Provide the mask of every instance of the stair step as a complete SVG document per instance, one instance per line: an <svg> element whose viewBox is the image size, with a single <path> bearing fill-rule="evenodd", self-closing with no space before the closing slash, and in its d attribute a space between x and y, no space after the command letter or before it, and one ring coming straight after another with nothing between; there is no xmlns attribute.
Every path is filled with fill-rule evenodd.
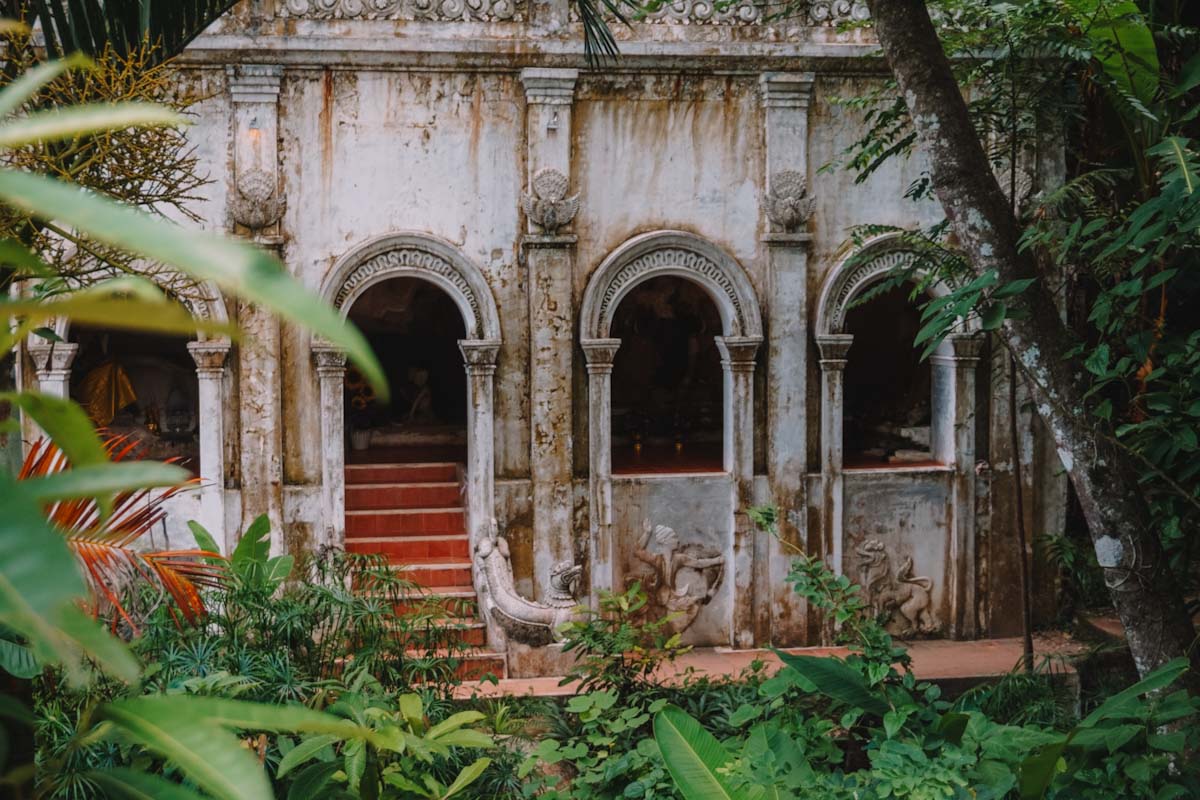
<svg viewBox="0 0 1200 800"><path fill-rule="evenodd" d="M469 560L427 559L412 559L405 563L396 565L392 568L405 579L421 587L445 585L472 585L471 564Z"/></svg>
<svg viewBox="0 0 1200 800"><path fill-rule="evenodd" d="M426 649L430 646L437 647L453 646L459 648L480 648L486 644L486 626L478 620L465 618L451 618L442 617L430 621L427 626L417 625L413 626L411 619L409 623L410 627L400 638L405 644L405 650Z"/></svg>
<svg viewBox="0 0 1200 800"><path fill-rule="evenodd" d="M351 464L346 466L345 473L347 486L353 485L386 483L406 483L459 482L459 466L452 462L432 463Z"/></svg>
<svg viewBox="0 0 1200 800"><path fill-rule="evenodd" d="M418 483L380 483L347 485L345 493L346 509L351 510L445 508L460 508L463 502L462 487L458 482L422 482Z"/></svg>
<svg viewBox="0 0 1200 800"><path fill-rule="evenodd" d="M409 563L414 559L446 558L455 559L468 559L470 552L469 539L466 534L438 534L434 535L416 535L396 537L355 537L345 539L345 548L347 552L358 553L377 553L387 556L391 562L398 564Z"/></svg>
<svg viewBox="0 0 1200 800"><path fill-rule="evenodd" d="M462 508L423 508L419 509L361 510L347 510L345 517L345 530L347 537L392 535L401 536L415 534L466 534L465 516Z"/></svg>
<svg viewBox="0 0 1200 800"><path fill-rule="evenodd" d="M457 617L478 618L478 601L474 588L468 584L463 586L436 586L426 587L420 590L402 593L394 604L395 613L400 615L416 613L425 610L434 610L440 613L447 613Z"/></svg>

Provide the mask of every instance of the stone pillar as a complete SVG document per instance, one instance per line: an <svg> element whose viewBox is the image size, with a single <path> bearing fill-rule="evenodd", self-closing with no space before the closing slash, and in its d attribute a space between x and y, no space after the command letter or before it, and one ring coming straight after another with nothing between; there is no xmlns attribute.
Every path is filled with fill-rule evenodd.
<svg viewBox="0 0 1200 800"><path fill-rule="evenodd" d="M550 595L549 577L553 566L560 561L575 561L573 529L572 363L574 350L573 279L576 236L558 234L558 229L569 224L577 207L577 198L568 198L565 192L571 172L571 113L577 69L527 68L520 73L527 100L526 127L528 186L525 202L527 232L522 241L528 271L530 343L530 466L533 500L533 576L535 598L545 601Z"/></svg>
<svg viewBox="0 0 1200 800"><path fill-rule="evenodd" d="M226 476L224 415L225 397L225 370L230 344L224 341L195 341L187 343L188 350L196 364L198 387L199 447L199 472L202 480L200 522L223 548L223 554L230 554L237 541L237 534L230 535L226 525L225 504Z"/></svg>
<svg viewBox="0 0 1200 800"><path fill-rule="evenodd" d="M731 474L733 494L734 532L726 558L731 567L733 598L731 617L731 645L740 648L751 648L759 638L764 640L769 637L770 598L768 593L755 592L755 586L766 586L768 578L766 558L756 558L756 542L759 537L746 512L753 503L753 384L756 355L762 340L760 336L716 337L724 371L724 467Z"/></svg>
<svg viewBox="0 0 1200 800"><path fill-rule="evenodd" d="M823 495L822 504L823 552L832 570L839 575L843 573L843 380L847 354L853 342L853 336L847 334L817 335L822 380L821 393L821 464Z"/></svg>
<svg viewBox="0 0 1200 800"><path fill-rule="evenodd" d="M560 561L576 561L573 549L573 489L572 394L574 321L572 311L572 278L576 236L526 235L524 243L529 273L528 287L530 308L530 408L531 444L530 463L533 499L533 576L536 599L545 600L550 594L549 580L552 566Z"/></svg>
<svg viewBox="0 0 1200 800"><path fill-rule="evenodd" d="M71 369L79 348L78 343L58 342L46 342L26 345L26 349L33 361L39 392L59 398L69 398Z"/></svg>
<svg viewBox="0 0 1200 800"><path fill-rule="evenodd" d="M941 362L952 370L952 401L948 410L952 413L954 448L951 462L954 467L953 490L953 527L950 542L950 616L949 635L954 638L970 638L979 634L976 604L976 476L975 403L976 373L984 341L980 335L954 334L947 338L952 348L952 355L934 355L935 364Z"/></svg>
<svg viewBox="0 0 1200 800"><path fill-rule="evenodd" d="M494 379L500 342L490 340L460 340L459 347L463 355L468 381L468 417L467 422L468 456L466 483L468 488L467 505L467 528L473 561L477 543L489 528L495 516L495 482ZM505 649L506 641L503 631L485 614L488 646L500 652ZM472 567L473 584L481 604L485 602L488 589L486 577L482 569Z"/></svg>
<svg viewBox="0 0 1200 800"><path fill-rule="evenodd" d="M285 550L282 505L282 437L280 324L276 318L253 303L239 304L239 324L244 334L238 348L242 531L257 515L267 514L272 526L271 554L280 554ZM278 206L278 100L283 69L276 65L249 64L227 67L233 126L233 179L227 197L235 232L248 230L261 242L270 243L279 237L262 237L260 232L276 222L263 216L272 205ZM276 216L277 207L265 216Z"/></svg>
<svg viewBox="0 0 1200 800"><path fill-rule="evenodd" d="M588 384L590 523L588 557L588 568L590 583L590 605L597 609L600 592L613 590L616 553L612 536L611 391L611 377L614 359L620 345L620 339L584 339L580 342L587 362Z"/></svg>
<svg viewBox="0 0 1200 800"><path fill-rule="evenodd" d="M345 540L345 471L344 384L346 368L346 353L339 348L324 341L315 341L312 346L312 356L319 384L319 399L321 462L321 525L315 545L343 548Z"/></svg>

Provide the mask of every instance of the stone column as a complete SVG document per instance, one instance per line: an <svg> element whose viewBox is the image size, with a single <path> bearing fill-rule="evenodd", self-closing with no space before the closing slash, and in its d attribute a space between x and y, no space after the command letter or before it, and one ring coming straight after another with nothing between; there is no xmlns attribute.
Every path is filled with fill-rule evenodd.
<svg viewBox="0 0 1200 800"><path fill-rule="evenodd" d="M317 547L328 546L343 548L345 540L345 471L344 384L346 368L346 353L333 345L319 340L312 343L312 357L319 383L319 407L321 440L321 514L322 526L318 533Z"/></svg>
<svg viewBox="0 0 1200 800"><path fill-rule="evenodd" d="M524 244L529 273L528 287L530 308L530 405L531 447L530 460L533 500L533 575L536 599L545 600L550 594L549 580L552 566L560 561L576 561L573 549L573 490L572 394L574 317L572 313L572 278L576 236L525 235Z"/></svg>
<svg viewBox="0 0 1200 800"><path fill-rule="evenodd" d="M62 398L69 398L71 369L79 348L78 343L58 342L44 342L46 343L29 344L26 348L33 362L39 391L44 394Z"/></svg>
<svg viewBox="0 0 1200 800"><path fill-rule="evenodd" d="M817 335L822 380L821 395L821 461L822 483L823 553L834 573L843 574L843 380L847 354L853 342L853 336L847 334Z"/></svg>
<svg viewBox="0 0 1200 800"><path fill-rule="evenodd" d="M528 272L530 343L530 466L533 500L533 576L535 598L545 600L550 594L549 578L554 563L575 560L573 549L572 434L572 367L574 347L573 280L576 236L557 234L560 228L569 225L577 207L577 198L568 198L566 190L571 172L571 113L577 69L527 68L520 73L527 100L526 131L528 177L525 204L527 232L522 241Z"/></svg>
<svg viewBox="0 0 1200 800"><path fill-rule="evenodd" d="M467 422L468 456L466 483L468 488L467 507L467 528L473 561L477 543L487 530L496 514L495 497L494 379L500 342L491 340L460 340L459 347L463 355L468 381L468 418ZM507 643L503 633L486 615L488 646L502 651ZM473 584L481 603L486 599L488 588L486 578L482 570L473 565L472 572Z"/></svg>
<svg viewBox="0 0 1200 800"><path fill-rule="evenodd" d="M223 552L228 555L236 544L238 534L228 531L225 510L226 471L224 418L226 362L231 343L223 341L192 341L186 345L195 363L198 383L199 447L199 470L202 480L200 522L223 548Z"/></svg>
<svg viewBox="0 0 1200 800"><path fill-rule="evenodd" d="M282 437L280 324L274 316L252 303L240 303L238 321L244 334L238 351L242 530L257 516L266 513L272 528L271 554L284 553L282 497ZM227 199L235 232L254 234L257 241L270 244L279 238L263 236L263 232L275 224L281 209L278 197L278 101L283 69L276 65L247 64L227 67L233 126L233 171Z"/></svg>
<svg viewBox="0 0 1200 800"><path fill-rule="evenodd" d="M756 558L756 542L759 537L746 512L753 503L753 384L756 354L763 339L758 336L716 337L724 372L724 465L732 480L734 519L734 532L726 558L731 570L733 597L731 616L731 645L740 648L752 647L758 638L769 638L770 599L768 594L755 591L755 586L765 586L768 579L766 558Z"/></svg>
<svg viewBox="0 0 1200 800"><path fill-rule="evenodd" d="M613 590L616 552L612 538L611 391L611 377L614 359L620 345L620 339L583 339L580 343L587 361L588 385L590 521L588 561L591 606L597 609L600 592Z"/></svg>
<svg viewBox="0 0 1200 800"><path fill-rule="evenodd" d="M935 355L932 360L943 363L952 370L952 401L947 411L952 412L954 448L951 462L954 467L953 490L953 526L949 553L950 637L955 638L970 638L979 634L976 606L976 474L975 400L976 374L984 341L980 335L954 334L947 338L952 348L952 355Z"/></svg>
<svg viewBox="0 0 1200 800"><path fill-rule="evenodd" d="M765 148L763 183L767 190L764 202L769 231L763 238L767 255L767 440L766 465L771 498L778 509L778 531L781 542L759 536L758 550L766 568L766 580L758 585L770 594L773 607L767 636L776 643L805 644L807 631L807 606L786 581L793 549L807 550L807 502L806 498L808 306L807 295L808 217L812 203L807 197L807 159L808 111L814 77L812 73L767 73L760 76Z"/></svg>

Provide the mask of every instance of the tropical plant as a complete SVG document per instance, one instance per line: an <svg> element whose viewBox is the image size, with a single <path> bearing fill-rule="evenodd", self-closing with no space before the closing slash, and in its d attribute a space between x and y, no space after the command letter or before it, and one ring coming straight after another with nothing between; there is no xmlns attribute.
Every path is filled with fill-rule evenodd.
<svg viewBox="0 0 1200 800"><path fill-rule="evenodd" d="M0 399L37 423L72 466L67 472L25 482L0 472L0 623L27 643L33 655L44 665L61 665L66 684L86 687L99 671L130 684L140 681L141 667L127 648L86 616L76 604L88 591L68 544L46 519L42 503L93 497L101 518L110 517L114 496L146 486L175 484L180 476L170 465L113 464L83 411L69 400L28 392L5 391ZM48 220L110 246L127 249L150 261L169 263L198 280L210 280L228 292L262 304L344 347L382 394L387 392L382 372L361 335L295 282L268 253L185 229L47 177L0 168L0 202L9 210ZM117 737L173 764L200 789L218 797L269 798L268 778L252 754L241 746L233 730L345 731L346 721L313 711L187 696L149 696L97 706L91 719L108 723L89 735ZM0 356L7 356L21 340L56 316L117 327L190 333L215 327L191 318L146 281L127 279L63 295L50 304L29 296L0 302L0 315L15 322L0 332ZM47 141L67 142L98 132L142 125L177 125L183 121L175 114L153 106L96 104L14 115L33 94L73 65L55 61L35 67L0 91L0 149L9 150ZM95 781L152 796L195 797L193 791L165 778L134 770L100 770ZM0 258L35 281L55 280L54 272L33 253L11 239L0 242ZM3 778L6 792L20 796L30 772L20 764ZM4 715L23 726L31 717L11 695L5 695Z"/></svg>
<svg viewBox="0 0 1200 800"><path fill-rule="evenodd" d="M36 495L45 501L47 519L63 536L82 567L91 595L91 611L94 617L105 616L115 625L122 621L135 636L139 630L138 618L149 612L132 609L130 599L147 597L147 593L132 591L139 582L153 588L150 598L170 601L167 611L173 618L177 613L189 624L202 620L206 611L199 588L220 586L225 566L218 549L149 551L139 546L141 539L167 517L163 505L177 494L197 485L184 469L178 468L174 484L163 484L168 474L159 464L147 465L139 459L140 442L128 436L110 436L102 443L111 464L135 468L108 472L111 490L117 492L106 509L93 497L55 499L55 484L76 478L63 452L49 440L39 438L30 447L17 480L28 482ZM164 488L154 491L156 484Z"/></svg>

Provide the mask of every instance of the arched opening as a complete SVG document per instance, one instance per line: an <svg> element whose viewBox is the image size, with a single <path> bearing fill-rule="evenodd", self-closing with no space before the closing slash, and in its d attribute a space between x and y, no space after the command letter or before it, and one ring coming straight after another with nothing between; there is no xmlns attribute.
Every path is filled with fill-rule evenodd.
<svg viewBox="0 0 1200 800"><path fill-rule="evenodd" d="M610 335L621 342L613 363L612 386L612 464L616 474L722 471L723 465L723 372L715 337L723 333L719 311L707 292L694 282L675 276L658 276L638 284L622 299L613 316Z"/></svg>
<svg viewBox="0 0 1200 800"><path fill-rule="evenodd" d="M393 393L389 404L376 401L369 387L353 369L346 371L345 418L350 440L350 461L364 462L465 461L467 438L467 383L459 341L466 336L461 311L449 295L432 282L412 277L395 277L374 284L352 303L348 317L363 332L385 369Z"/></svg>
<svg viewBox="0 0 1200 800"><path fill-rule="evenodd" d="M930 464L935 462L932 446L932 373L930 361L920 359L920 350L912 344L922 325L919 309L910 301L911 286L900 286L881 293L862 304L852 307L846 314L844 331L854 337L848 354L844 375L843 448L846 468Z"/></svg>
<svg viewBox="0 0 1200 800"><path fill-rule="evenodd" d="M187 348L190 337L128 332L77 325L71 327L69 339L80 346L71 367L70 396L81 404L94 424L112 435L127 436L141 443L137 453L146 459L161 460L175 458L195 474L201 474L207 465L200 463L199 431L201 420L196 364Z"/></svg>

